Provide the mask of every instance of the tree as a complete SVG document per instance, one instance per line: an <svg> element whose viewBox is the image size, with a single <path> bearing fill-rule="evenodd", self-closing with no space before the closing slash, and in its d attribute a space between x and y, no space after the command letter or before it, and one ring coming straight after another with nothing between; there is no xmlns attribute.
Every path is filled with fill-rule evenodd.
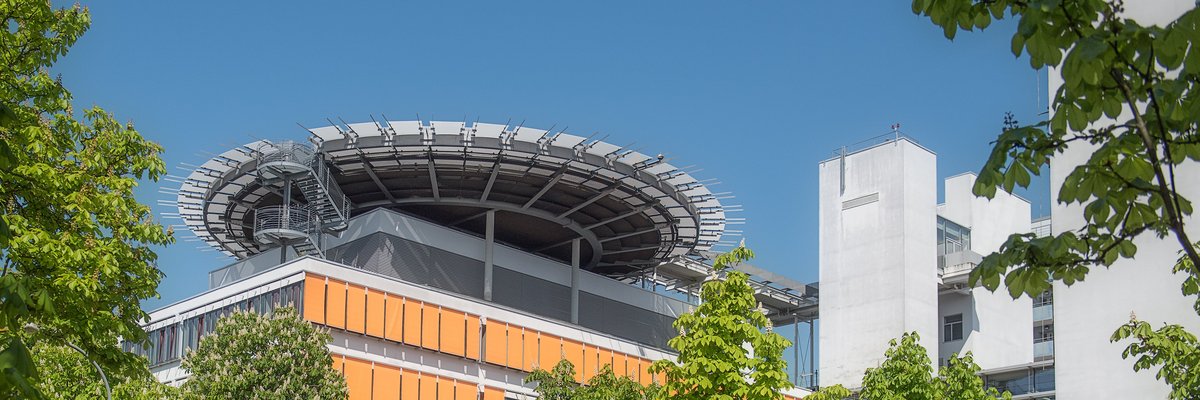
<svg viewBox="0 0 1200 400"><path fill-rule="evenodd" d="M0 395L40 397L34 387L38 373L27 346L30 336L20 329L30 323L39 325L38 337L75 343L114 378L149 375L136 355L123 352L117 344L118 338L140 342L147 336L138 324L148 316L140 307L140 299L157 296L156 287L161 278L151 246L172 243L171 233L153 220L149 207L138 203L132 193L139 179L155 180L165 172L158 145L143 139L131 124L122 124L101 108L91 108L78 115L71 106L71 93L47 70L90 26L88 11L78 6L55 10L47 0L20 1L0 0L0 63L0 215L0 367Z"/></svg>
<svg viewBox="0 0 1200 400"><path fill-rule="evenodd" d="M329 333L301 319L295 308L284 307L276 309L271 315L259 315L252 312L238 312L220 319L214 332L202 338L197 349L187 354L182 361L182 367L192 374L183 387L186 394L202 398L253 399L345 399L348 391L345 381L339 372L331 368L332 359L326 346L333 339Z"/></svg>
<svg viewBox="0 0 1200 400"><path fill-rule="evenodd" d="M864 400L976 400L1012 399L1008 392L1000 393L994 388L985 388L982 378L977 375L980 369L969 352L963 358L955 354L949 358L947 366L940 368L937 376L934 375L931 360L926 350L919 342L919 335L915 332L904 334L898 342L895 338L889 342L889 347L885 352L885 360L876 368L871 368L866 371L860 396Z"/></svg>
<svg viewBox="0 0 1200 400"><path fill-rule="evenodd" d="M1149 324L1131 317L1131 321L1117 329L1111 338L1113 342L1132 338L1136 341L1128 346L1123 353L1124 358L1136 357L1134 369L1139 371L1161 366L1155 376L1172 386L1171 399L1200 399L1200 343L1195 336L1177 325L1167 325L1155 331Z"/></svg>
<svg viewBox="0 0 1200 400"><path fill-rule="evenodd" d="M614 375L611 366L606 365L584 385L578 385L575 380L574 364L564 358L550 371L536 369L525 378L525 383L537 383L536 391L539 399L548 400L645 400L657 398L659 394L659 386L655 384L643 386L628 377Z"/></svg>
<svg viewBox="0 0 1200 400"><path fill-rule="evenodd" d="M41 376L36 386L40 393L50 398L63 399L93 399L105 397L105 389L101 379L92 362L75 350L63 345L55 345L43 342L33 346L31 350ZM113 398L120 399L153 400L180 398L178 389L161 383L147 374L146 376L114 381L110 381Z"/></svg>
<svg viewBox="0 0 1200 400"><path fill-rule="evenodd" d="M919 335L914 332L904 334L899 341L892 339L889 343L889 347L885 352L885 359L878 367L866 369L860 398L871 400L935 400L941 397L934 376L934 371L926 349L919 344Z"/></svg>
<svg viewBox="0 0 1200 400"><path fill-rule="evenodd" d="M651 373L666 373L663 393L673 393L671 399L782 399L782 390L793 386L787 379L783 350L791 343L778 334L771 332L770 323L755 300L753 289L748 285L748 275L728 268L753 257L753 252L742 245L730 252L717 257L714 263L714 276L702 285L699 305L694 311L681 315L674 324L680 334L667 343L679 353L676 361L660 360L652 364ZM716 274L725 274L725 279L716 279Z"/></svg>
<svg viewBox="0 0 1200 400"><path fill-rule="evenodd" d="M1132 240L1146 234L1179 242L1182 256L1172 271L1186 276L1181 292L1185 297L1200 295L1200 252L1184 226L1194 207L1177 189L1196 180L1176 171L1182 164L1200 161L1200 93L1196 92L1200 81L1200 11L1192 8L1164 27L1142 25L1123 16L1124 6L1121 0L1068 0L1046 1L1014 0L913 0L913 12L929 17L951 40L958 30L982 29L1007 15L1019 19L1012 41L1013 55L1027 54L1032 68L1058 67L1064 82L1053 96L1050 120L1022 126L1009 116L974 186L975 194L991 198L998 188L1025 187L1056 156L1071 146L1091 145L1091 156L1064 179L1057 202L1082 205L1085 223L1079 229L1039 238L1032 234L1012 235L998 252L987 256L971 274L969 280L995 291L1002 278L1011 296L1036 296L1058 280L1069 286L1083 280L1093 266L1111 266L1117 259L1134 257L1138 249ZM1188 371L1191 377L1173 382L1198 382L1197 371L1177 363L1183 356L1158 357L1146 352L1157 347L1151 342L1170 339L1184 328L1173 324L1159 330L1139 329L1138 336L1119 330L1112 340L1138 339L1125 350L1124 357L1149 355L1137 370L1158 366L1170 371ZM1175 386L1175 393L1196 391ZM1200 297L1194 305L1200 314Z"/></svg>
<svg viewBox="0 0 1200 400"><path fill-rule="evenodd" d="M839 385L828 386L821 388L808 396L804 397L804 400L842 400L851 397L852 392L839 384Z"/></svg>

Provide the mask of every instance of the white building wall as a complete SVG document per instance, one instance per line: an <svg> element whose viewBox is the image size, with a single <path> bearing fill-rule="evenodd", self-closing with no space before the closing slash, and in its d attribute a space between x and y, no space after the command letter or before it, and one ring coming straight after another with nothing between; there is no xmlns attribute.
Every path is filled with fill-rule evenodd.
<svg viewBox="0 0 1200 400"><path fill-rule="evenodd" d="M938 354L943 360L956 353L972 352L976 363L985 370L1033 362L1032 308L1031 299L1024 297L1014 300L1002 286L995 293L981 287L947 291L940 296L940 317L963 313L964 340L947 343L942 341ZM997 251L1011 234L1030 232L1030 202L999 189L993 199L977 197L971 191L977 176L971 172L945 179L945 203L937 208L940 215L971 230L971 251L984 255Z"/></svg>
<svg viewBox="0 0 1200 400"><path fill-rule="evenodd" d="M1156 327L1169 323L1182 324L1194 333L1200 332L1200 319L1191 308L1193 299L1181 297L1179 288L1184 276L1170 273L1180 247L1173 236L1161 240L1146 235L1136 241L1139 250L1135 259L1119 261L1109 268L1093 268L1085 281L1069 287L1055 283L1055 334L1056 384L1058 399L1128 398L1164 399L1170 388L1154 377L1155 371L1133 372L1133 361L1122 359L1121 353L1127 343L1110 343L1108 338L1119 325L1128 322L1131 312ZM1144 25L1163 25L1196 5L1191 0L1159 0L1155 1L1126 1L1126 14ZM1050 171L1051 199L1058 199L1059 188L1067 175L1090 155L1092 148L1086 144L1079 144L1053 158ZM1054 233L1077 229L1083 225L1082 206L1067 206L1056 202L1051 207ZM1184 196L1195 201L1200 198L1200 165L1191 161L1176 170L1178 187ZM1063 81L1057 70L1049 73L1049 95L1053 95ZM1194 216L1187 221L1189 235L1194 238L1200 236L1200 219Z"/></svg>
<svg viewBox="0 0 1200 400"><path fill-rule="evenodd" d="M934 154L903 138L844 156L844 174L842 157L820 163L820 244L821 320L819 337L822 345L819 355L821 385L841 384L848 387L860 387L865 368L878 366L890 340L910 331L918 332L926 349L937 349L936 222L936 162Z"/></svg>

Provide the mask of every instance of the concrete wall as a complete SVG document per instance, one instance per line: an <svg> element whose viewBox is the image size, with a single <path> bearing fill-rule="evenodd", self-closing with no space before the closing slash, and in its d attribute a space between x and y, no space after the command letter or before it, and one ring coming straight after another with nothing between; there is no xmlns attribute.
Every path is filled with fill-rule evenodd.
<svg viewBox="0 0 1200 400"><path fill-rule="evenodd" d="M823 386L837 384L852 387L860 386L864 370L880 363L889 340L912 330L922 335L922 344L929 349L937 349L936 224L936 161L933 153L906 139L902 138L845 156L833 159L820 164L820 280L821 284L820 365L820 382Z"/></svg>
<svg viewBox="0 0 1200 400"><path fill-rule="evenodd" d="M962 313L964 321L964 340L947 343L942 340L938 353L939 358L946 359L955 353L972 352L976 363L985 370L1033 362L1032 323L1032 301L1025 297L1014 300L1002 286L994 293L980 287L945 292L940 296L939 325L944 316ZM999 189L993 199L977 197L971 192L976 176L972 172L945 179L945 203L938 207L938 214L971 230L971 250L982 255L997 251L1010 234L1030 232L1030 204L1024 199Z"/></svg>
<svg viewBox="0 0 1200 400"><path fill-rule="evenodd" d="M1163 399L1170 389L1154 377L1155 371L1133 372L1133 361L1120 358L1125 343L1108 343L1109 335L1120 325L1128 321L1131 312L1156 327L1166 323L1184 324L1193 333L1200 332L1200 319L1190 307L1194 298L1183 298L1178 290L1184 276L1170 273L1180 247L1173 236L1160 240L1146 235L1136 241L1138 251L1136 259L1119 261L1110 268L1094 268L1085 281L1069 287L1059 284L1055 286L1055 330L1057 394L1060 399L1123 398ZM1182 0L1126 1L1127 15L1146 25L1167 23L1195 5L1192 1ZM1051 199L1058 199L1059 188L1067 175L1090 155L1091 148L1085 144L1073 146L1065 153L1056 155L1051 164ZM1057 233L1079 228L1083 224L1082 207L1055 203L1051 207L1053 231ZM1189 162L1176 170L1178 186L1186 197L1194 201L1200 198L1200 164ZM1057 70L1049 73L1049 95L1053 95L1063 81ZM1187 221L1189 234L1194 238L1200 235L1200 218L1192 217Z"/></svg>

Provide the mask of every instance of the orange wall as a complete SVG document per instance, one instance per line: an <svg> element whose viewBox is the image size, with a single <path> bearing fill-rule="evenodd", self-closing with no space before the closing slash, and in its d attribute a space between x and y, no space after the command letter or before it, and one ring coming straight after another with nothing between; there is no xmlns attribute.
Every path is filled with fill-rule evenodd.
<svg viewBox="0 0 1200 400"><path fill-rule="evenodd" d="M657 379L647 372L650 360L582 343L489 318L483 325L479 316L390 293L309 273L305 278L303 313L305 320L330 327L390 341L428 349L456 356L529 372L536 368L552 369L559 360L566 358L574 364L576 381L583 382L595 375L602 365L612 365L615 373L628 376L644 384ZM360 393L378 391L390 398L394 390L406 399L419 391L421 399L475 399L457 394L462 386L455 382L426 381L416 375L398 375L389 370L379 373L379 367L369 368L358 365L352 367L348 357L344 364L335 357L335 367L345 372L349 383ZM386 380L404 381L415 379L422 384L411 386L398 383L394 388L379 381L381 376ZM428 391L443 393L433 397L425 397ZM352 388L351 398L371 398L358 396ZM373 370L375 374L374 381L369 373Z"/></svg>

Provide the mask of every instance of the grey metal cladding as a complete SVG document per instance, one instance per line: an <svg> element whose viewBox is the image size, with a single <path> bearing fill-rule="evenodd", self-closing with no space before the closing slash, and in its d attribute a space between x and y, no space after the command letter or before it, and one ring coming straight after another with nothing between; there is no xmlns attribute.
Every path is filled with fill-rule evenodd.
<svg viewBox="0 0 1200 400"><path fill-rule="evenodd" d="M327 251L328 258L337 262L406 281L426 285L477 298L482 298L483 284L483 263L477 260L384 233L374 233Z"/></svg>

